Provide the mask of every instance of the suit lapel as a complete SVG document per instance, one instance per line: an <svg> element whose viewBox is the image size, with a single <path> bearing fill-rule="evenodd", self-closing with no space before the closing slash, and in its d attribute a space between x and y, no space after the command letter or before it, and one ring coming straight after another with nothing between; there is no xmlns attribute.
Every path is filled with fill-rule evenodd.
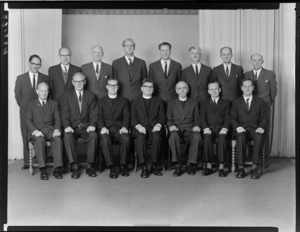
<svg viewBox="0 0 300 232"><path fill-rule="evenodd" d="M132 64L132 71L133 69L132 76L132 81L134 79L135 75L136 72L138 68L137 59L135 56Z"/></svg>
<svg viewBox="0 0 300 232"><path fill-rule="evenodd" d="M204 73L203 68L202 62L201 65L200 71L198 75L199 76L195 75L197 76L198 80L197 85L198 83L198 88L201 84L202 80L201 76L202 77Z"/></svg>
<svg viewBox="0 0 300 232"><path fill-rule="evenodd" d="M153 108L155 104L153 97L151 97L151 99L149 109L149 113L148 118L150 118L150 117L153 112Z"/></svg>
<svg viewBox="0 0 300 232"><path fill-rule="evenodd" d="M264 80L265 72L263 68L262 68L260 73L258 77L257 83L259 84L263 84L262 83Z"/></svg>
<svg viewBox="0 0 300 232"><path fill-rule="evenodd" d="M101 79L103 78L103 75L105 72L106 67L104 65L102 61L100 72L99 75L98 83L100 80Z"/></svg>
<svg viewBox="0 0 300 232"><path fill-rule="evenodd" d="M77 114L80 115L79 101L78 100L77 94L75 88L73 90L73 98L75 102L75 106ZM82 104L83 102L84 96L82 99ZM83 107L83 104L82 105Z"/></svg>
<svg viewBox="0 0 300 232"><path fill-rule="evenodd" d="M36 98L35 103L37 107L37 109L39 113L41 116L41 118L43 118L44 112L43 113L43 108L39 100L37 99Z"/></svg>
<svg viewBox="0 0 300 232"><path fill-rule="evenodd" d="M143 116L144 114L147 118L148 117L145 106L143 99L143 97L140 97L138 101L140 103L138 104L141 109L143 113Z"/></svg>
<svg viewBox="0 0 300 232"><path fill-rule="evenodd" d="M25 76L25 80L29 87L33 89L33 88L32 84L31 84L29 72L27 72ZM34 91L35 90L33 90L33 91Z"/></svg>
<svg viewBox="0 0 300 232"><path fill-rule="evenodd" d="M170 65L168 71L167 69L168 73L167 71L167 77L168 77L171 71L174 66L174 61L172 60L170 60Z"/></svg>

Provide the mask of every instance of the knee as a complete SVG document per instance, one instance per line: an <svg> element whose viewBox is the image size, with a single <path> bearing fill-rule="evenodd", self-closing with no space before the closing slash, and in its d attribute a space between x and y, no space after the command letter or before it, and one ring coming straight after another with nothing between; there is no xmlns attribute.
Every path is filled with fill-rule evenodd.
<svg viewBox="0 0 300 232"><path fill-rule="evenodd" d="M236 133L236 137L237 143L238 141L241 142L246 140L245 133L243 132L241 133Z"/></svg>
<svg viewBox="0 0 300 232"><path fill-rule="evenodd" d="M198 132L193 132L193 140L202 141L201 134Z"/></svg>
<svg viewBox="0 0 300 232"><path fill-rule="evenodd" d="M89 133L88 131L89 139L94 140L96 140L98 137L97 133L94 131L90 131Z"/></svg>
<svg viewBox="0 0 300 232"><path fill-rule="evenodd" d="M61 137L60 136L56 136L54 137L53 138L53 142L58 143L58 144L63 142L61 142Z"/></svg>
<svg viewBox="0 0 300 232"><path fill-rule="evenodd" d="M100 140L101 144L108 144L110 142L110 138L108 134L100 134Z"/></svg>
<svg viewBox="0 0 300 232"><path fill-rule="evenodd" d="M211 134L204 134L204 141L206 141L206 142L211 140Z"/></svg>
<svg viewBox="0 0 300 232"><path fill-rule="evenodd" d="M44 136L38 136L40 137L36 137L36 139L35 143L41 144L45 144L46 140L45 140Z"/></svg>
<svg viewBox="0 0 300 232"><path fill-rule="evenodd" d="M160 132L153 132L152 136L153 140L161 140L162 136Z"/></svg>
<svg viewBox="0 0 300 232"><path fill-rule="evenodd" d="M64 141L68 141L72 139L73 138L73 134L71 132L66 132L66 134L65 132L63 137Z"/></svg>
<svg viewBox="0 0 300 232"><path fill-rule="evenodd" d="M169 141L174 141L179 139L178 133L176 132L171 132L169 139Z"/></svg>
<svg viewBox="0 0 300 232"><path fill-rule="evenodd" d="M129 144L130 143L130 139L128 134L122 134L121 137L121 142L125 144Z"/></svg>
<svg viewBox="0 0 300 232"><path fill-rule="evenodd" d="M264 134L256 133L255 132L254 140L257 141L262 141L264 136L262 135Z"/></svg>

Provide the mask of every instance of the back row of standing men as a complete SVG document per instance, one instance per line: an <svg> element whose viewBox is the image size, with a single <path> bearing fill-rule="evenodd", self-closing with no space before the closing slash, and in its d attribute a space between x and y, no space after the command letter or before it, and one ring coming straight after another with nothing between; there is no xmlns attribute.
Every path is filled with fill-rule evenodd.
<svg viewBox="0 0 300 232"><path fill-rule="evenodd" d="M86 88L97 95L98 100L107 95L106 80L113 77L119 81L119 95L126 98L131 101L140 95L140 89L142 82L147 76L147 69L145 61L135 56L134 57L135 43L132 38L124 40L122 44L125 55L118 59L113 61L112 66L101 61L104 54L102 46L97 45L92 48L92 55L93 61L83 65L80 68L70 64L71 52L69 48L62 48L59 50L60 64L50 67L48 77L38 72L41 65L41 59L37 56L31 56L29 60L29 72L19 76L16 81L15 93L16 99L20 108L21 127L24 149L24 168L28 168L28 140L26 120L26 116L27 102L37 97L36 92L31 90L39 83L44 81L49 83L51 99L55 100L61 103L64 95L67 91L73 88L72 77L74 73L82 71L87 79L86 84ZM193 64L183 70L181 64L171 59L171 44L164 42L159 45L159 49L161 57L158 61L150 64L149 69L148 77L154 81L155 89L154 95L162 99L165 103L177 97L175 90L175 85L181 80L187 82L189 89L189 93L191 98L200 102L208 97L207 86L209 82L217 81L221 86L222 90L221 94L221 98L232 102L242 94L241 90L242 78L252 79L255 86L254 95L262 98L268 105L268 114L270 118L270 108L274 101L277 91L277 85L274 72L266 69L262 68L263 58L260 54L255 54L251 55L253 70L243 74L243 70L241 66L235 65L230 61L233 55L231 47L223 47L220 51L220 56L224 63L212 69L201 63L201 48L193 46L189 48L189 55ZM267 136L266 141L269 140L267 132Z"/></svg>

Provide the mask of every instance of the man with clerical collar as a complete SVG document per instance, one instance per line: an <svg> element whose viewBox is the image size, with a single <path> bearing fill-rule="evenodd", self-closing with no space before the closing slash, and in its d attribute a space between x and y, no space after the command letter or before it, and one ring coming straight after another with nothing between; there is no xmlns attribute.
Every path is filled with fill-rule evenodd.
<svg viewBox="0 0 300 232"><path fill-rule="evenodd" d="M206 167L202 173L202 175L207 176L213 173L212 165L212 161L214 154L214 149L213 145L216 140L217 142L217 151L219 166L219 177L225 177L226 173L224 170L224 164L227 144L226 141L229 129L231 124L230 113L230 101L224 100L219 97L221 90L220 86L218 82L212 82L208 84L208 93L210 94L211 98L201 101L200 105L200 109L201 127L203 128L204 144L204 159L206 163Z"/></svg>
<svg viewBox="0 0 300 232"><path fill-rule="evenodd" d="M91 177L95 177L97 176L94 169L94 163L95 155L97 147L97 137L96 128L98 116L98 109L97 104L96 95L88 90L85 90L84 87L86 83L86 78L83 73L79 72L74 74L72 81L74 88L66 93L63 99L63 103L61 106L61 113L62 123L64 130L64 140L65 148L71 167L72 173L71 177L74 179L78 179L80 176L80 171L75 152L75 145L78 138L82 138L86 140L87 146L87 159L88 167L86 170L86 174Z"/></svg>
<svg viewBox="0 0 300 232"><path fill-rule="evenodd" d="M32 100L37 98L36 88L39 83L44 82L48 83L48 76L44 75L45 74L39 72L42 62L41 58L36 54L29 56L29 71L25 73L18 76L15 83L15 96L17 103L20 108L20 123L23 142L23 156L24 160L23 163L22 170L29 169L29 152L28 143L29 139L28 134L27 123L26 119L27 103Z"/></svg>
<svg viewBox="0 0 300 232"><path fill-rule="evenodd" d="M154 62L149 65L149 73L148 77L153 79L156 88L153 95L158 97L162 99L166 103L171 100L177 97L175 90L175 86L177 82L181 79L181 71L182 67L180 63L170 58L171 54L171 44L167 42L163 42L158 46L160 53L160 59Z"/></svg>
<svg viewBox="0 0 300 232"><path fill-rule="evenodd" d="M183 70L181 76L181 80L186 81L189 87L189 89L188 96L189 96L194 100L200 101L204 100L208 98L207 87L209 81L211 77L212 72L211 68L201 63L201 55L202 51L200 47L192 46L189 49L189 55L192 62L192 64Z"/></svg>
<svg viewBox="0 0 300 232"><path fill-rule="evenodd" d="M98 99L99 99L107 95L106 82L108 78L112 77L112 66L102 61L104 55L104 51L101 45L94 45L91 52L92 56L92 62L85 64L81 66L82 72L86 75L87 79L87 81L86 88L95 94L96 94Z"/></svg>
<svg viewBox="0 0 300 232"><path fill-rule="evenodd" d="M60 64L55 65L50 67L48 71L49 79L50 95L52 100L58 101L59 105L61 103L64 93L68 92L71 89L73 89L72 81L72 77L74 73L79 72L82 70L78 67L70 63L71 59L71 51L68 47L63 47L59 49L59 54Z"/></svg>
<svg viewBox="0 0 300 232"><path fill-rule="evenodd" d="M162 172L158 168L157 164L158 160L158 157L161 157L162 151L162 142L165 131L164 128L166 121L165 109L163 101L159 98L155 96L152 96L154 89L154 82L151 78L147 78L143 80L142 88L141 86L142 95L133 101L131 107L131 124L133 127L133 135L135 139L135 145L137 153L139 163L142 167L141 178L147 178L150 174L147 167L147 147L148 143L151 143L150 149L151 161L151 167L150 172L157 176L161 176Z"/></svg>
<svg viewBox="0 0 300 232"><path fill-rule="evenodd" d="M123 46L125 55L122 57L113 61L112 66L112 72L113 78L118 80L120 87L119 91L119 95L126 98L131 101L137 97L140 93L140 88L142 84L142 80L147 77L147 73L146 62L138 57L134 56L134 52L136 44L132 38L127 38L123 41L122 46Z"/></svg>
<svg viewBox="0 0 300 232"><path fill-rule="evenodd" d="M241 88L243 92L242 96L234 101L231 109L232 127L235 132L236 140L236 151L238 167L237 178L244 178L246 174L244 168L244 153L246 146L246 140L254 140L253 152L251 176L252 179L259 179L259 174L257 170L262 143L267 124L268 117L266 104L261 98L252 95L254 88L253 81L250 79L243 79Z"/></svg>
<svg viewBox="0 0 300 232"><path fill-rule="evenodd" d="M220 58L222 59L223 63L220 65L213 68L212 75L212 81L217 81L220 85L222 89L221 98L227 100L231 101L231 102L238 98L241 94L240 85L241 87L241 81L243 77L243 69L242 67L235 64L233 64L231 60L233 56L232 49L226 46L220 49Z"/></svg>
<svg viewBox="0 0 300 232"><path fill-rule="evenodd" d="M46 169L46 141L50 141L53 153L54 169L53 176L58 179L62 179L62 155L63 145L61 139L61 124L60 115L57 102L51 100L47 100L48 95L49 91L49 87L47 83L43 82L38 84L36 91L38 96L38 99L33 100L28 103L28 107L26 117L28 129L30 140L34 145L34 150L38 160L39 166L40 171L41 169L41 180L48 180L49 178Z"/></svg>
<svg viewBox="0 0 300 232"><path fill-rule="evenodd" d="M120 171L121 175L126 177L130 175L127 168L127 158L129 153L130 143L129 133L128 129L129 129L130 120L129 101L125 98L118 96L119 83L117 79L107 79L106 83L106 87L108 92L107 96L104 97L98 100L99 115L98 120L98 127L101 145L105 160L107 165L110 169L110 178L114 179L118 178L118 170L116 165L113 160L112 142L117 141L120 145Z"/></svg>
<svg viewBox="0 0 300 232"><path fill-rule="evenodd" d="M188 152L187 173L191 175L196 175L196 170L197 158L200 147L202 143L202 139L200 133L200 127L199 106L198 102L186 97L189 90L187 83L183 81L179 81L176 85L176 92L179 98L171 100L168 104L167 113L167 125L170 131L169 144L172 154L172 161L176 163L176 168L173 174L175 176L180 176L182 173L181 167L182 165L182 159L180 149L180 140L191 145Z"/></svg>

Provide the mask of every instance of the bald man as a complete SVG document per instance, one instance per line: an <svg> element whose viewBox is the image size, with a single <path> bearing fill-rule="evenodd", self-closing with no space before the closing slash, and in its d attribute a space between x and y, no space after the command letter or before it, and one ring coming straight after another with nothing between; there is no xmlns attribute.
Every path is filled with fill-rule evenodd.
<svg viewBox="0 0 300 232"><path fill-rule="evenodd" d="M253 93L254 96L257 96L263 99L268 107L267 110L268 117L268 121L265 136L265 145L266 157L267 158L270 152L270 125L271 107L274 103L277 92L277 84L275 72L262 67L264 60L262 55L258 53L251 54L251 61L253 68L252 70L244 74L245 78L249 79L253 81L255 87ZM266 158L266 164L267 164L268 160Z"/></svg>
<svg viewBox="0 0 300 232"><path fill-rule="evenodd" d="M87 78L86 89L87 89L95 94L96 94L98 99L105 97L107 94L106 84L106 80L112 77L112 68L109 64L102 62L102 59L104 55L104 52L102 46L98 45L94 45L96 46L93 46L91 52L92 58L92 62L85 64L84 63L81 67L83 73L86 77Z"/></svg>
<svg viewBox="0 0 300 232"><path fill-rule="evenodd" d="M57 101L61 103L64 94L68 91L73 88L72 81L72 77L74 73L79 72L82 70L78 67L70 63L71 59L71 51L68 47L63 47L59 49L59 55L60 63L56 65L50 67L48 71L49 79L49 83L51 99Z"/></svg>

